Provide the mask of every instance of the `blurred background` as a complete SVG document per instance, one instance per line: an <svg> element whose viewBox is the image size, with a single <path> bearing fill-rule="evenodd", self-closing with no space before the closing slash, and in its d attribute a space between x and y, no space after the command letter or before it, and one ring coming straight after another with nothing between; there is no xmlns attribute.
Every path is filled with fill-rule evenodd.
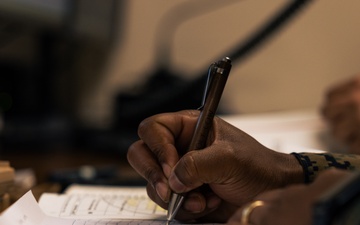
<svg viewBox="0 0 360 225"><path fill-rule="evenodd" d="M139 180L126 162L126 149L136 138L137 124L144 118L155 113L199 107L204 85L204 74L211 63L227 55L290 1L282 0L222 0L178 0L174 1L154 0L150 1L142 0L1 0L0 8L0 159L9 161L16 169L29 168L33 169L38 182L57 181L65 185L72 182L81 182L111 184L138 184ZM313 1L269 40L245 58L234 64L219 110L220 114L245 114L304 109L320 109L326 89L333 85L360 72L359 62L360 54L359 1L353 0L342 2L335 0ZM86 179L80 175L85 165L91 176Z"/></svg>

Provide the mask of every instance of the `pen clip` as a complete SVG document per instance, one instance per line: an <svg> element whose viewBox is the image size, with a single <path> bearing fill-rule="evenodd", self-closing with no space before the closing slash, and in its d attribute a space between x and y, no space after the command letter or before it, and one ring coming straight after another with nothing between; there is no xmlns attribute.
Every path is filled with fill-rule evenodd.
<svg viewBox="0 0 360 225"><path fill-rule="evenodd" d="M202 110L204 106L205 102L207 98L208 93L211 80L212 80L212 76L215 70L216 63L212 63L209 67L208 71L206 84L201 105L198 109L198 110Z"/></svg>

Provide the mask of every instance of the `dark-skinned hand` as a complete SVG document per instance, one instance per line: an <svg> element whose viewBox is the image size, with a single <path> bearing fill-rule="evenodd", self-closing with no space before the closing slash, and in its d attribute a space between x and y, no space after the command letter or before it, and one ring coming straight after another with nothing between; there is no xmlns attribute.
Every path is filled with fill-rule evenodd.
<svg viewBox="0 0 360 225"><path fill-rule="evenodd" d="M206 148L199 150L187 149L193 134L199 114L198 110L187 110L171 113L167 113L155 115L144 120L139 126L138 133L139 139L128 148L128 160L134 169L148 181L147 190L149 197L163 208L167 208L171 192L182 193L188 193L182 207L175 218L181 221L226 222L235 211L245 203L250 201L259 194L266 191L284 187L289 184L302 183L304 178L302 168L295 157L291 155L277 152L267 148L247 134L216 116L208 138Z"/></svg>

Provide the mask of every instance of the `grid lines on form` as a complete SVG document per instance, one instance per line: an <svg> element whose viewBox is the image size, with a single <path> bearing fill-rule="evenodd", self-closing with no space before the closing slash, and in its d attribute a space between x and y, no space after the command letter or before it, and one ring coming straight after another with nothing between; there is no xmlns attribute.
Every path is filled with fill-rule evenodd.
<svg viewBox="0 0 360 225"><path fill-rule="evenodd" d="M68 196L61 213L59 217L70 217L74 216L76 217L89 216L100 217L105 217L138 218L149 218L149 216L164 216L167 212L152 201L146 196L140 195L120 195L102 194L104 195L85 194L79 195L73 194Z"/></svg>

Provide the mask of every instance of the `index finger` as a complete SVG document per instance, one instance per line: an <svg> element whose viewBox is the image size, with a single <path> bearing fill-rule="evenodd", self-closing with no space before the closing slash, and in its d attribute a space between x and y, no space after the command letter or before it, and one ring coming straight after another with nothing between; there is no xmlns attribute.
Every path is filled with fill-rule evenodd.
<svg viewBox="0 0 360 225"><path fill-rule="evenodd" d="M195 110L185 110L174 113L165 113L156 115L148 118L141 122L138 129L138 134L140 138L155 155L160 165L162 166L165 176L169 177L171 170L179 160L179 154L183 154L187 149L187 147L191 140L196 124L199 112Z"/></svg>

